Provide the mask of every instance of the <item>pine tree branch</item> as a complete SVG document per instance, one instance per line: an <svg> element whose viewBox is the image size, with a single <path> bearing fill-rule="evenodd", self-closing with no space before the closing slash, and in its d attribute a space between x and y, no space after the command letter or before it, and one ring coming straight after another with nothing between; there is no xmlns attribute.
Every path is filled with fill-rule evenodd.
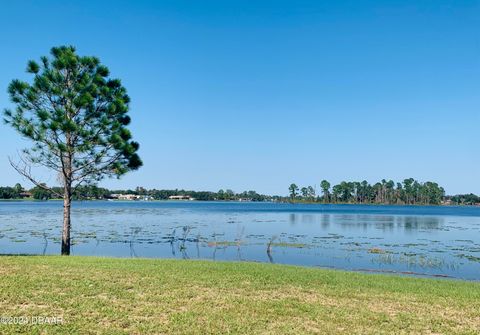
<svg viewBox="0 0 480 335"><path fill-rule="evenodd" d="M8 158L10 165L21 175L38 187L50 192L55 195L59 197L63 197L63 194L61 194L57 192L53 189L40 182L35 178L32 176L31 171L31 167L28 163L24 158L20 156L20 160L23 164L23 166L21 166L21 162L17 163L13 162L11 158L9 156Z"/></svg>

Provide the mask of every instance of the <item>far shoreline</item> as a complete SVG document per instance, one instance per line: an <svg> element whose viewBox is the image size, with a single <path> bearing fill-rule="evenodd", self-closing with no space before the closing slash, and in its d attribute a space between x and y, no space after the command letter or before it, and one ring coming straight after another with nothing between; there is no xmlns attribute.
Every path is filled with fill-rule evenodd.
<svg viewBox="0 0 480 335"><path fill-rule="evenodd" d="M126 203L156 203L160 202L165 203L233 203L250 204L254 203L273 204L307 205L350 206L380 206L403 207L463 207L479 208L480 205L464 204L403 204L373 203L344 203L340 202L334 203L312 202L302 201L291 202L287 201L250 201L228 200L178 200L164 199L142 200L130 200L108 199L73 199L72 203L87 202L103 202ZM26 203L30 202L35 203L58 202L62 202L64 200L60 198L42 200L30 198L20 198L16 199L0 199L0 203L5 202L24 202Z"/></svg>

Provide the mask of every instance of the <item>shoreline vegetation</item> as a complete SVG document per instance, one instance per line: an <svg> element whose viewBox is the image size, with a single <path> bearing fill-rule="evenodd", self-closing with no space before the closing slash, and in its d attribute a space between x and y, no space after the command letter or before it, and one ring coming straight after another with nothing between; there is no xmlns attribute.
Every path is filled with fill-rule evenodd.
<svg viewBox="0 0 480 335"><path fill-rule="evenodd" d="M237 193L230 189L215 191L196 191L179 189L169 190L147 189L139 186L134 189L118 190L111 190L94 185L90 185L78 187L72 195L72 200L186 200L209 201L279 202L314 204L361 204L384 205L480 205L480 196L473 194L446 195L444 189L436 183L427 181L423 183L410 178L396 183L391 180L383 180L372 185L366 181L358 182L343 182L332 186L326 179L320 182L319 190L314 186L300 187L292 183L288 188L289 196L268 195L260 194L253 190ZM53 193L42 187L36 186L30 189L26 189L19 183L12 187L0 187L0 200L49 200L60 199L54 195L62 192L60 187L48 187Z"/></svg>
<svg viewBox="0 0 480 335"><path fill-rule="evenodd" d="M145 333L294 333L299 334L322 333L362 334L423 333L474 334L480 329L480 283L445 279L427 279L378 274L369 274L292 266L239 262L221 262L182 260L44 256L1 256L0 307L4 316L18 318L31 316L56 318L59 324L37 323L16 324L12 323L0 324L1 334L13 334L22 332L67 334L78 333Z"/></svg>

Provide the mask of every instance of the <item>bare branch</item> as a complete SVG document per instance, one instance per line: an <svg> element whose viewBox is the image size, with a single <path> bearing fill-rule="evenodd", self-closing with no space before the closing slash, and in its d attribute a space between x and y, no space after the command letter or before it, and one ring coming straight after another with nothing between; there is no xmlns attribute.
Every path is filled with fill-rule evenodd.
<svg viewBox="0 0 480 335"><path fill-rule="evenodd" d="M20 161L22 162L17 163L13 162L11 158L9 156L8 158L10 165L21 175L27 179L35 185L45 190L50 192L56 196L61 197L63 197L63 195L57 192L51 188L40 182L35 178L32 175L31 171L31 167L27 161L22 157L20 155Z"/></svg>

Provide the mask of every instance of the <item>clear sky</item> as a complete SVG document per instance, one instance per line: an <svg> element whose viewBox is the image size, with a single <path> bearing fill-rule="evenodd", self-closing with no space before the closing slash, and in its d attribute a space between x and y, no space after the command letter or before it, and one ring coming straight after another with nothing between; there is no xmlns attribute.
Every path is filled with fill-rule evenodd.
<svg viewBox="0 0 480 335"><path fill-rule="evenodd" d="M80 54L98 56L110 69L113 76L121 78L131 97L132 132L140 145L145 167L118 180L105 181L101 185L114 188L143 187L213 190L229 188L238 191L253 189L263 193L287 194L288 184L317 185L324 178L334 183L344 180L416 179L436 181L446 188L447 193L480 192L480 1L443 0L421 1L301 1L207 1L25 1L3 0L0 12L0 108L8 107L7 85L12 78L27 79L26 62L47 54L53 45L74 44ZM11 185L19 181L27 185L9 166L7 159L27 144L3 123L0 127L0 185Z"/></svg>

